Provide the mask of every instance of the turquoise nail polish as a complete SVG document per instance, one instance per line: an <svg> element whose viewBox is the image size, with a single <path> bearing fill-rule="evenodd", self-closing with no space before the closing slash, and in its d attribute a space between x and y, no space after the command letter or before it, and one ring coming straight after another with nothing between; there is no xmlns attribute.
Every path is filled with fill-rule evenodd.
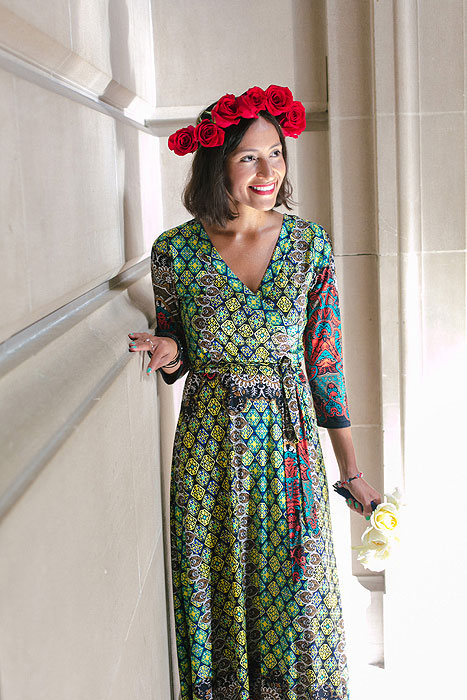
<svg viewBox="0 0 467 700"><path fill-rule="evenodd" d="M152 369L152 367L151 369L150 367L146 370L148 375L151 373Z"/></svg>
<svg viewBox="0 0 467 700"><path fill-rule="evenodd" d="M359 505L356 501L354 504L355 509L358 510L359 506Z"/></svg>
<svg viewBox="0 0 467 700"><path fill-rule="evenodd" d="M364 519L369 520L370 518L370 516L368 515L364 517L366 518Z"/></svg>
<svg viewBox="0 0 467 700"><path fill-rule="evenodd" d="M347 499L347 504L350 505L351 505L352 501L352 499L350 498Z"/></svg>

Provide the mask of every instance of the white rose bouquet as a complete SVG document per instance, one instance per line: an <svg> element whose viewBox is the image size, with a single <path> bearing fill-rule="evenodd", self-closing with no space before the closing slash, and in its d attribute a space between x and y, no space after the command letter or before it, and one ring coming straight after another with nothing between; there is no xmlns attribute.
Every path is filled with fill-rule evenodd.
<svg viewBox="0 0 467 700"><path fill-rule="evenodd" d="M402 493L397 487L391 495L385 494L386 501L378 505L372 513L369 526L362 535L362 545L352 548L358 551L357 559L366 568L373 571L382 571L386 566L389 558L399 543L400 511L402 504Z"/></svg>

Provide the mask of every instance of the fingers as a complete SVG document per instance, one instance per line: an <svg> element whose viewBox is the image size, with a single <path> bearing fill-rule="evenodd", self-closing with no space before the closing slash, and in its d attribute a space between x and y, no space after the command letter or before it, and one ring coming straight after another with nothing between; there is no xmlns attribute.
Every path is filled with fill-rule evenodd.
<svg viewBox="0 0 467 700"><path fill-rule="evenodd" d="M134 352L149 351L152 356L148 364L146 371L148 375L168 363L173 358L173 345L176 345L173 340L162 337L153 336L143 332L144 333L129 333L128 336L131 339L129 345L129 351Z"/></svg>
<svg viewBox="0 0 467 700"><path fill-rule="evenodd" d="M157 346L156 343L157 339L155 336L151 336L147 333L131 333L127 335L131 338L129 345L129 349L131 352L148 351L152 353L154 352Z"/></svg>
<svg viewBox="0 0 467 700"><path fill-rule="evenodd" d="M369 484L364 479L360 479L350 484L349 489L351 492L353 498L348 499L347 503L350 509L364 516L366 520L369 520L373 511L382 500L380 494Z"/></svg>
<svg viewBox="0 0 467 700"><path fill-rule="evenodd" d="M146 371L148 375L167 364L171 360L170 354L170 350L167 350L167 346L166 343L157 346L148 364Z"/></svg>
<svg viewBox="0 0 467 700"><path fill-rule="evenodd" d="M348 498L346 502L347 502L348 507L353 511L360 513L362 513L362 506L359 502L352 498Z"/></svg>

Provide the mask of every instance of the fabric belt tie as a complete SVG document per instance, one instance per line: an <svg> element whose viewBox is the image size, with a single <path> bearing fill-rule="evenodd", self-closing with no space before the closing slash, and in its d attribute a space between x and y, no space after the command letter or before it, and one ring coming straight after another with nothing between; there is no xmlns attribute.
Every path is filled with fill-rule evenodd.
<svg viewBox="0 0 467 700"><path fill-rule="evenodd" d="M296 391L297 374L301 369L300 365L294 365L288 356L283 356L280 361L279 365L282 381L281 383L282 387L283 400L282 405L284 433L286 440L297 444L302 438L303 433L301 424Z"/></svg>
<svg viewBox="0 0 467 700"><path fill-rule="evenodd" d="M261 367L271 368L281 376L281 395L276 397L280 405L285 441L290 445L285 447L285 481L287 520L289 531L289 548L292 567L292 577L295 582L303 577L306 564L306 556L302 541L302 518L308 531L316 535L319 531L317 501L311 479L313 473L304 421L297 395L297 385L302 383L298 373L302 370L300 362L285 354L275 364L269 363L258 364L252 363L232 363L229 370L229 363L202 363L192 365L190 371L206 374L241 374L242 370L247 371L252 369L261 374Z"/></svg>
<svg viewBox="0 0 467 700"><path fill-rule="evenodd" d="M303 434L297 398L296 386L300 381L298 374L302 369L300 361L285 355L277 359L277 363L231 363L225 362L219 363L195 361L190 368L191 372L209 375L214 373L227 374L241 374L243 369L246 373L253 370L261 375L261 368L271 369L279 374L281 379L281 394L278 398L283 420L284 434L287 441L294 443L300 442Z"/></svg>

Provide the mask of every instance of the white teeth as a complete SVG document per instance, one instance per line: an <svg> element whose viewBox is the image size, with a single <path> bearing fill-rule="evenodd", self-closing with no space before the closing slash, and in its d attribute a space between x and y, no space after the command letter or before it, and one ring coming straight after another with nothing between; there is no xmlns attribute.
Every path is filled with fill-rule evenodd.
<svg viewBox="0 0 467 700"><path fill-rule="evenodd" d="M266 186L252 186L252 189L262 191L270 191L274 189L274 184Z"/></svg>

